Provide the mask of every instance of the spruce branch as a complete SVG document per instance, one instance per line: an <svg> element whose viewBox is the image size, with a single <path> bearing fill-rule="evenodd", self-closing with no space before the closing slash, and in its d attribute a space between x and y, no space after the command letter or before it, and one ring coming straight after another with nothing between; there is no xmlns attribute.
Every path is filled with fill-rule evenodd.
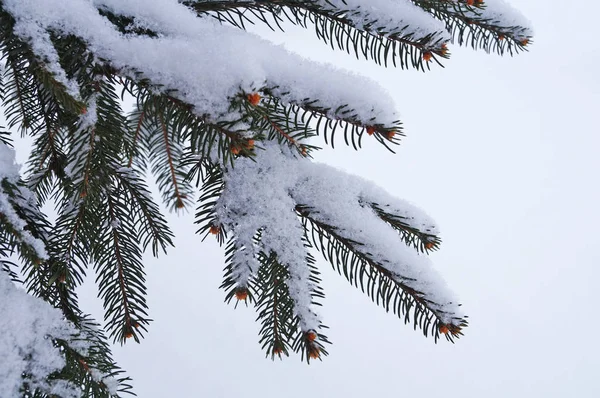
<svg viewBox="0 0 600 398"><path fill-rule="evenodd" d="M290 293L287 281L291 278L289 268L279 262L275 253L267 256L263 251L257 256L261 264L256 275L252 280L251 286L257 299L255 305L261 325L260 334L260 343L268 356L274 359L283 355L288 356L291 350L302 353L302 358L308 361L329 355L324 345L330 343L327 336L323 334L321 329L327 329L325 325L320 325L319 330L303 330L301 326L302 322L295 310L297 304ZM316 300L325 298L323 292L319 285L320 281L319 273L315 266L315 259L307 252L306 265L310 270L313 287L313 305L320 305Z"/></svg>
<svg viewBox="0 0 600 398"><path fill-rule="evenodd" d="M499 21L486 17L483 12L487 6L485 1L455 1L433 0L412 0L414 4L429 12L435 17L445 23L448 30L459 45L469 45L474 49L482 49L487 52L495 52L502 55L506 53L512 55L524 50L531 41L531 34L528 28L517 26L507 26Z"/></svg>
<svg viewBox="0 0 600 398"><path fill-rule="evenodd" d="M168 246L173 246L172 239L173 235L164 216L162 215L158 206L153 200L144 180L135 170L128 168L116 168L114 172L115 183L130 207L133 220L132 227L139 231L142 248L144 250L151 244L152 248L152 252L155 257L159 255L159 248L165 254Z"/></svg>
<svg viewBox="0 0 600 398"><path fill-rule="evenodd" d="M396 214L390 207L390 205L381 205L377 203L367 203L380 218L397 231L404 242L408 245L422 252L426 252L438 249L442 240L429 229L422 230L421 225L415 225L410 218L404 215Z"/></svg>
<svg viewBox="0 0 600 398"><path fill-rule="evenodd" d="M92 254L99 287L99 296L104 300L105 314L105 319L110 336L113 340L124 343L126 339L133 337L138 343L142 334L142 330L147 331L146 327L149 323L147 312L145 280L145 274L141 260L142 254L138 244L136 231L124 227L134 224L126 202L121 201L119 193L114 187L106 191L103 200L104 213L102 217L105 226L99 235L92 249Z"/></svg>
<svg viewBox="0 0 600 398"><path fill-rule="evenodd" d="M220 245L223 245L226 236L226 232L221 224L215 211L216 204L224 189L223 173L222 168L218 165L205 160L197 161L194 166L190 169L189 179L197 178L197 187L202 181L194 223L200 226L199 227L196 234L204 234L203 241L210 234L215 235Z"/></svg>
<svg viewBox="0 0 600 398"><path fill-rule="evenodd" d="M290 0L242 1L184 1L183 3L201 15L209 14L218 20L246 30L246 24L254 24L258 20L273 30L284 30L283 23L286 21L304 28L313 28L318 38L335 49L339 49L385 66L389 64L404 69L411 67L423 70L430 67L423 55L434 53L442 57L448 57L442 46L446 40L442 32L432 33L419 38L408 30L409 26L393 27L382 25L378 20L362 10L347 8L340 9L327 1L310 0L306 1ZM360 26L356 25L359 20Z"/></svg>
<svg viewBox="0 0 600 398"><path fill-rule="evenodd" d="M467 326L467 320L452 317L440 308L440 303L436 303L427 298L423 293L409 286L415 280L394 274L383 264L376 261L370 257L369 253L361 250L361 243L344 237L333 227L317 220L312 215L316 210L299 205L296 209L298 213L302 218L304 227L310 240L314 245L333 266L340 273L352 284L370 297L377 304L394 313L406 323L413 323L415 330L419 327L425 336L432 335L436 342L442 333L451 342L462 334L462 329ZM450 316L450 321L445 321Z"/></svg>
<svg viewBox="0 0 600 398"><path fill-rule="evenodd" d="M284 100L289 96L289 92L283 92L276 87L266 87L260 90L265 95L258 106L246 107L245 111L252 116L256 123L253 128L257 131L270 131L276 133L267 135L266 139L271 139L276 136L283 138L291 145L297 147L302 155L317 148L304 142L300 146L297 142L316 136L322 136L326 144L335 147L335 138L337 133L343 133L344 143L356 150L362 147L362 140L365 134L372 136L389 151L394 152L389 145L398 145L400 137L404 136L401 121L395 121L390 127L378 123L373 119L367 122L361 121L356 111L346 104L335 109L322 106L318 100L305 99L301 102ZM262 122L262 118L266 123Z"/></svg>

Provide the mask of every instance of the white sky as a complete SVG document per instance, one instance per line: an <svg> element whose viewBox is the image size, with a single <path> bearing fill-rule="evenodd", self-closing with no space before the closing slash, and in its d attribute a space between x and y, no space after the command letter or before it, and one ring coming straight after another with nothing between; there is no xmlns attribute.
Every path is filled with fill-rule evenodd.
<svg viewBox="0 0 600 398"><path fill-rule="evenodd" d="M375 143L357 152L342 146L323 151L318 159L372 180L395 195L412 201L437 219L442 228L443 249L434 255L436 266L463 303L471 323L455 346L441 341L437 345L374 304L321 260L326 298L321 310L333 344L323 362L307 365L295 357L273 362L259 349L255 310L238 306L237 310L223 303L224 292L217 290L222 278L223 254L214 241L201 243L193 225L193 213L172 218L177 247L158 260L148 258L147 266L151 323L149 336L141 343L115 348L115 356L132 378L139 397L329 397L415 396L430 397L598 397L600 389L595 380L600 369L600 348L596 335L600 323L593 313L600 301L594 295L600 276L597 246L600 202L597 113L600 109L600 79L596 73L600 55L600 46L593 32L600 6L591 1L573 2L534 0L510 1L532 20L536 35L529 53L504 58L454 47L445 68L425 73L388 69L356 60L343 52L333 52L302 30L294 29L275 35L293 50L373 77L387 87L396 100L408 135L394 156ZM88 285L82 293L82 305L102 318L94 286Z"/></svg>

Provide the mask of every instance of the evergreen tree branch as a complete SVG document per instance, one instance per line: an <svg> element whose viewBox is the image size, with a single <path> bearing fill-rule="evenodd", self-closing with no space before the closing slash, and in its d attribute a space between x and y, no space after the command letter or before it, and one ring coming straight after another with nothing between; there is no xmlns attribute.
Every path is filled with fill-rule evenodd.
<svg viewBox="0 0 600 398"><path fill-rule="evenodd" d="M527 28L518 26L504 26L498 21L487 18L482 12L486 6L485 2L480 0L470 1L418 0L412 0L414 4L429 12L435 17L445 23L448 30L459 45L469 45L475 49L482 49L487 52L497 52L500 56L506 53L513 54L525 49L531 40L530 32Z"/></svg>
<svg viewBox="0 0 600 398"><path fill-rule="evenodd" d="M147 315L145 277L141 260L141 252L136 241L135 232L123 227L132 223L126 203L121 202L114 187L105 192L104 202L105 212L103 221L106 226L101 232L92 250L99 287L99 295L104 300L105 314L108 329L113 340L124 343L126 339L133 337L138 343L141 336L141 330L145 330L149 322Z"/></svg>
<svg viewBox="0 0 600 398"><path fill-rule="evenodd" d="M266 138L271 139L278 136L285 139L289 145L294 146L303 156L318 148L301 141L317 135L323 136L325 143L335 147L335 137L338 132L342 131L345 144L357 150L361 147L364 134L371 136L393 153L390 144L398 145L400 137L404 136L400 121L396 121L390 127L379 124L372 120L372 124L361 122L355 111L348 106L339 107L335 110L317 105L318 101L307 99L300 103L294 102L288 103L281 99L286 97L288 93L278 92L277 88L264 88L260 91L265 94L261 101L254 105L246 103L244 108L245 112L252 116L254 123L250 129L260 132L270 131L275 134L268 134Z"/></svg>
<svg viewBox="0 0 600 398"><path fill-rule="evenodd" d="M184 201L189 198L184 194L180 193L180 190L177 176L176 175L176 170L174 164L172 144L170 143L168 131L163 114L159 114L158 116L162 132L162 136L164 140L164 146L167 162L168 160L168 169L170 173L172 184L174 190L175 208L180 209L185 206Z"/></svg>
<svg viewBox="0 0 600 398"><path fill-rule="evenodd" d="M255 305L258 313L258 319L261 323L260 342L267 355L274 359L277 355L280 359L282 355L289 356L289 351L302 352L302 358L306 357L307 361L328 355L324 345L330 341L320 330L301 330L301 320L295 312L296 304L289 291L289 287L286 282L291 276L288 268L279 262L275 254L268 256L262 251L259 255L260 266L256 277L252 279L251 287L257 300ZM311 279L314 283L313 298L318 299L324 298L322 290L318 285L320 281L313 257L307 252L307 266L311 271ZM317 302L313 301L313 305L321 305ZM327 328L324 324L319 328Z"/></svg>
<svg viewBox="0 0 600 398"><path fill-rule="evenodd" d="M182 2L200 15L210 14L221 22L225 22L242 29L246 29L246 24L253 24L257 20L264 23L274 30L273 25L283 31L282 22L287 21L305 28L313 27L318 38L331 46L363 58L374 61L378 64L386 66L390 63L403 69L410 67L421 69L429 68L429 63L422 58L424 53L435 54L442 57L448 56L442 46L446 40L441 31L419 38L407 30L409 26L397 27L382 26L379 21L368 14L364 15L360 10L346 9L339 9L327 1L268 0L264 1L196 1ZM360 27L353 21L360 20Z"/></svg>
<svg viewBox="0 0 600 398"><path fill-rule="evenodd" d="M409 218L403 215L396 214L389 206L381 205L377 203L367 203L377 215L380 218L397 231L399 232L401 238L407 245L412 246L416 249L422 252L426 252L438 249L441 243L441 239L433 233L431 233L431 229L422 230L419 225L414 225Z"/></svg>
<svg viewBox="0 0 600 398"><path fill-rule="evenodd" d="M61 263L55 256L55 249L50 240L51 226L41 211L31 192L26 188L24 183L13 176L3 178L0 185L0 208L4 214L0 218L0 256L4 257L17 251L23 265L22 271L29 293L42 298L53 306L61 309L65 319L70 320L79 332L77 338L74 334L69 340L54 339L54 345L60 350L68 365L58 372L49 375L48 381L69 382L82 388L91 397L118 397L117 391L128 392L131 387L127 384L128 378L120 376L122 374L110 356L110 350L100 332L90 330L84 323L84 319L79 312L76 295L73 290L74 284L66 280ZM46 393L31 385L29 376L25 374L23 381L23 391L35 397L50 397ZM87 362L87 372L91 377L85 378L79 377L73 363L75 356L81 364ZM0 258L3 270L7 270L12 279L17 281L16 273L9 269L11 263ZM103 380L111 381L111 386L107 386Z"/></svg>
<svg viewBox="0 0 600 398"><path fill-rule="evenodd" d="M158 257L159 251L159 247L165 253L168 246L173 246L172 239L173 235L167 223L158 206L152 199L151 194L147 188L144 180L134 170L127 168L118 168L114 174L119 191L122 191L128 201L134 221L133 227L139 231L143 250L145 250L151 243L153 255Z"/></svg>
<svg viewBox="0 0 600 398"><path fill-rule="evenodd" d="M297 210L303 220L303 224L314 245L333 266L339 273L344 275L349 282L366 294L378 305L382 305L387 311L391 310L406 323L410 323L412 314L412 320L415 330L419 327L425 336L432 335L436 342L442 333L451 342L462 334L462 329L468 325L466 319L451 318L451 322L443 321L449 316L440 307L438 303L433 302L421 292L409 286L411 280L392 273L382 264L370 258L368 253L363 253L360 248L361 243L343 237L333 227L316 220L311 214L314 210L298 205Z"/></svg>

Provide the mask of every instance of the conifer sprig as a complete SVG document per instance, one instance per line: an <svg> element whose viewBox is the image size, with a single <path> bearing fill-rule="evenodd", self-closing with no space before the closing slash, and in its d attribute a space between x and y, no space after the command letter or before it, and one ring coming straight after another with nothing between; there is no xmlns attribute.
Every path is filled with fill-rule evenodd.
<svg viewBox="0 0 600 398"><path fill-rule="evenodd" d="M328 225L314 218L310 214L315 210L302 206L297 206L297 210L303 221L303 225L307 232L307 237L333 267L353 285L369 296L377 305L381 305L387 312L391 311L407 323L412 323L415 329L420 328L425 336L432 335L436 342L443 333L449 342L462 335L462 329L468 325L466 318L448 318L448 314L439 308L441 303L437 303L428 298L421 292L409 286L415 280L395 274L388 269L385 264L379 263L371 257L369 253L361 249L361 242L346 238L339 234L335 226Z"/></svg>
<svg viewBox="0 0 600 398"><path fill-rule="evenodd" d="M475 49L482 49L487 52L495 52L501 55L507 53L511 55L527 49L527 45L531 43L531 34L528 28L521 26L506 26L499 21L485 16L483 12L487 6L486 2L481 0L457 1L435 0L411 0L418 6L429 12L435 17L443 21L454 39L459 45L468 45Z"/></svg>
<svg viewBox="0 0 600 398"><path fill-rule="evenodd" d="M441 32L432 33L419 38L410 31L409 26L391 27L383 25L376 18L351 9L340 9L328 1L311 0L307 1L293 0L233 1L196 0L183 2L200 15L209 14L221 22L227 23L245 30L247 25L254 25L257 20L273 29L284 30L285 21L309 29L314 29L316 36L333 49L339 49L384 66L391 65L405 69L410 67L423 70L430 66L423 58L424 53L434 53L446 57L441 45L446 42L445 35ZM360 28L356 25L355 20L360 20Z"/></svg>

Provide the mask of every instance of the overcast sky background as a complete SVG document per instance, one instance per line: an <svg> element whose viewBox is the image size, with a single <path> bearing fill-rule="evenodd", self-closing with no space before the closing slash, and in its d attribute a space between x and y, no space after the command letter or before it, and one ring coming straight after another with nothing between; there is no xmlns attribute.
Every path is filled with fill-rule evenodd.
<svg viewBox="0 0 600 398"><path fill-rule="evenodd" d="M599 146L600 79L597 75L600 49L595 32L600 5L593 1L510 0L533 22L535 38L529 52L511 59L451 46L452 58L428 73L387 69L328 48L309 31L294 29L276 35L275 40L302 54L368 75L387 87L397 101L407 135L395 156L374 142L358 152L340 145L317 154L318 160L372 180L395 195L419 205L441 224L443 249L432 256L437 268L460 298L471 322L463 337L453 345L442 341L437 345L374 304L321 260L326 298L321 311L333 343L323 363L304 364L297 355L274 363L259 348L255 310L241 306L236 309L223 303L224 294L218 287L222 280L223 252L213 240L201 243L193 224L193 213L171 217L177 247L157 260L147 257L148 301L153 322L146 340L113 349L116 357L132 378L139 397L339 397L410 396L439 397L599 397L600 347L597 336L600 325L597 314L600 259L597 240L600 221ZM95 287L88 283L82 292L82 307L103 318Z"/></svg>

